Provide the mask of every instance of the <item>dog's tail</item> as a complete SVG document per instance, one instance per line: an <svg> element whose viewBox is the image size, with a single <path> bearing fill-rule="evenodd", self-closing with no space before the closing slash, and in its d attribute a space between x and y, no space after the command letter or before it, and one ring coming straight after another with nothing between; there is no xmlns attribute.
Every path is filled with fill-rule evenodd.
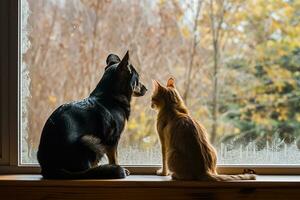
<svg viewBox="0 0 300 200"><path fill-rule="evenodd" d="M256 178L257 177L253 174L247 174L231 175L223 175L213 174L209 174L203 178L205 179L203 180L216 181L227 181L244 180L255 180Z"/></svg>
<svg viewBox="0 0 300 200"><path fill-rule="evenodd" d="M42 174L43 178L48 179L120 179L125 178L127 174L125 169L122 167L118 165L112 165L106 164L108 165L102 165L82 171L78 172L73 172L63 169L58 169L52 170L54 169L48 170L42 169Z"/></svg>

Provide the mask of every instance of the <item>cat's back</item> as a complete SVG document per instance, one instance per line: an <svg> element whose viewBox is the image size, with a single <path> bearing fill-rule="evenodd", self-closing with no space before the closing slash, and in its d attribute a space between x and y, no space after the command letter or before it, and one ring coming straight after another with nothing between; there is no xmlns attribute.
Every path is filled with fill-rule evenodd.
<svg viewBox="0 0 300 200"><path fill-rule="evenodd" d="M174 117L170 122L172 128L180 130L191 131L195 131L197 130L192 118L187 114L183 113L178 113L180 114L176 114Z"/></svg>
<svg viewBox="0 0 300 200"><path fill-rule="evenodd" d="M183 146L188 145L197 146L198 141L197 136L198 138L198 130L196 125L191 117L187 114L181 114L181 113L177 115L170 121L168 129L168 131L171 135L170 139L173 140L172 143L177 146L177 144Z"/></svg>

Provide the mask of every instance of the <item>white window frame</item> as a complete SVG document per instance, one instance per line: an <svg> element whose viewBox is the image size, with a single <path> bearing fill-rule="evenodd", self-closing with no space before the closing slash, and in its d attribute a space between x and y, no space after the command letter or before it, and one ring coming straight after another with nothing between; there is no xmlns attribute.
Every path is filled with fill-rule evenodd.
<svg viewBox="0 0 300 200"><path fill-rule="evenodd" d="M19 46L20 42L19 31L19 12L20 14L19 0L0 0L0 23L2 30L0 33L0 100L0 174L15 173L39 173L41 168L37 165L20 165L19 124L20 122L18 118L19 114L19 93L20 89L19 80L20 76L19 67ZM218 172L224 174L235 174L253 171L257 174L289 174L300 175L300 165L229 165L218 165ZM124 166L129 169L132 174L154 174L159 167L147 165L143 166L131 166Z"/></svg>

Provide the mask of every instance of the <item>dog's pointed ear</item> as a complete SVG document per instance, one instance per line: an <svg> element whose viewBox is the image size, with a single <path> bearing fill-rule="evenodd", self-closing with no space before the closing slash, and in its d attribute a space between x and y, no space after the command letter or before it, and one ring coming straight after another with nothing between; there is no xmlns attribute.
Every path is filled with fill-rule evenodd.
<svg viewBox="0 0 300 200"><path fill-rule="evenodd" d="M113 54L109 54L106 60L107 67L108 66L121 62L119 61L121 61L119 57L117 55Z"/></svg>
<svg viewBox="0 0 300 200"><path fill-rule="evenodd" d="M122 59L118 66L118 69L123 70L121 71L128 70L126 71L131 71L129 67L129 52L128 50Z"/></svg>
<svg viewBox="0 0 300 200"><path fill-rule="evenodd" d="M167 87L170 87L175 88L175 79L172 77L170 77L167 82Z"/></svg>

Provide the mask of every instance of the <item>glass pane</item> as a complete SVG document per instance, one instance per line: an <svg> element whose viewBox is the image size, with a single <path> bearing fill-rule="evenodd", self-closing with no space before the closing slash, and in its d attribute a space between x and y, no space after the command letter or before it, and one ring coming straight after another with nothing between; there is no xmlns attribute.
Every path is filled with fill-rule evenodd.
<svg viewBox="0 0 300 200"><path fill-rule="evenodd" d="M21 0L21 67L21 160L23 164L36 163L36 153L42 128L49 115L61 104L85 98L90 94L103 74L106 58L109 53L115 53L122 57L128 48L131 53L131 61L141 75L141 79L147 86L149 91L144 97L132 99L132 114L125 130L121 137L119 152L120 163L138 165L161 164L161 152L155 126L156 114L150 107L151 79L156 79L163 83L172 75L176 78L176 84L192 116L206 127L211 141L218 150L218 164L300 164L300 88L300 33L299 18L300 2L289 0L267 1L263 0L247 1L225 0L223 4L213 0L214 5L210 6L210 1L112 0L101 1L93 0Z"/></svg>

